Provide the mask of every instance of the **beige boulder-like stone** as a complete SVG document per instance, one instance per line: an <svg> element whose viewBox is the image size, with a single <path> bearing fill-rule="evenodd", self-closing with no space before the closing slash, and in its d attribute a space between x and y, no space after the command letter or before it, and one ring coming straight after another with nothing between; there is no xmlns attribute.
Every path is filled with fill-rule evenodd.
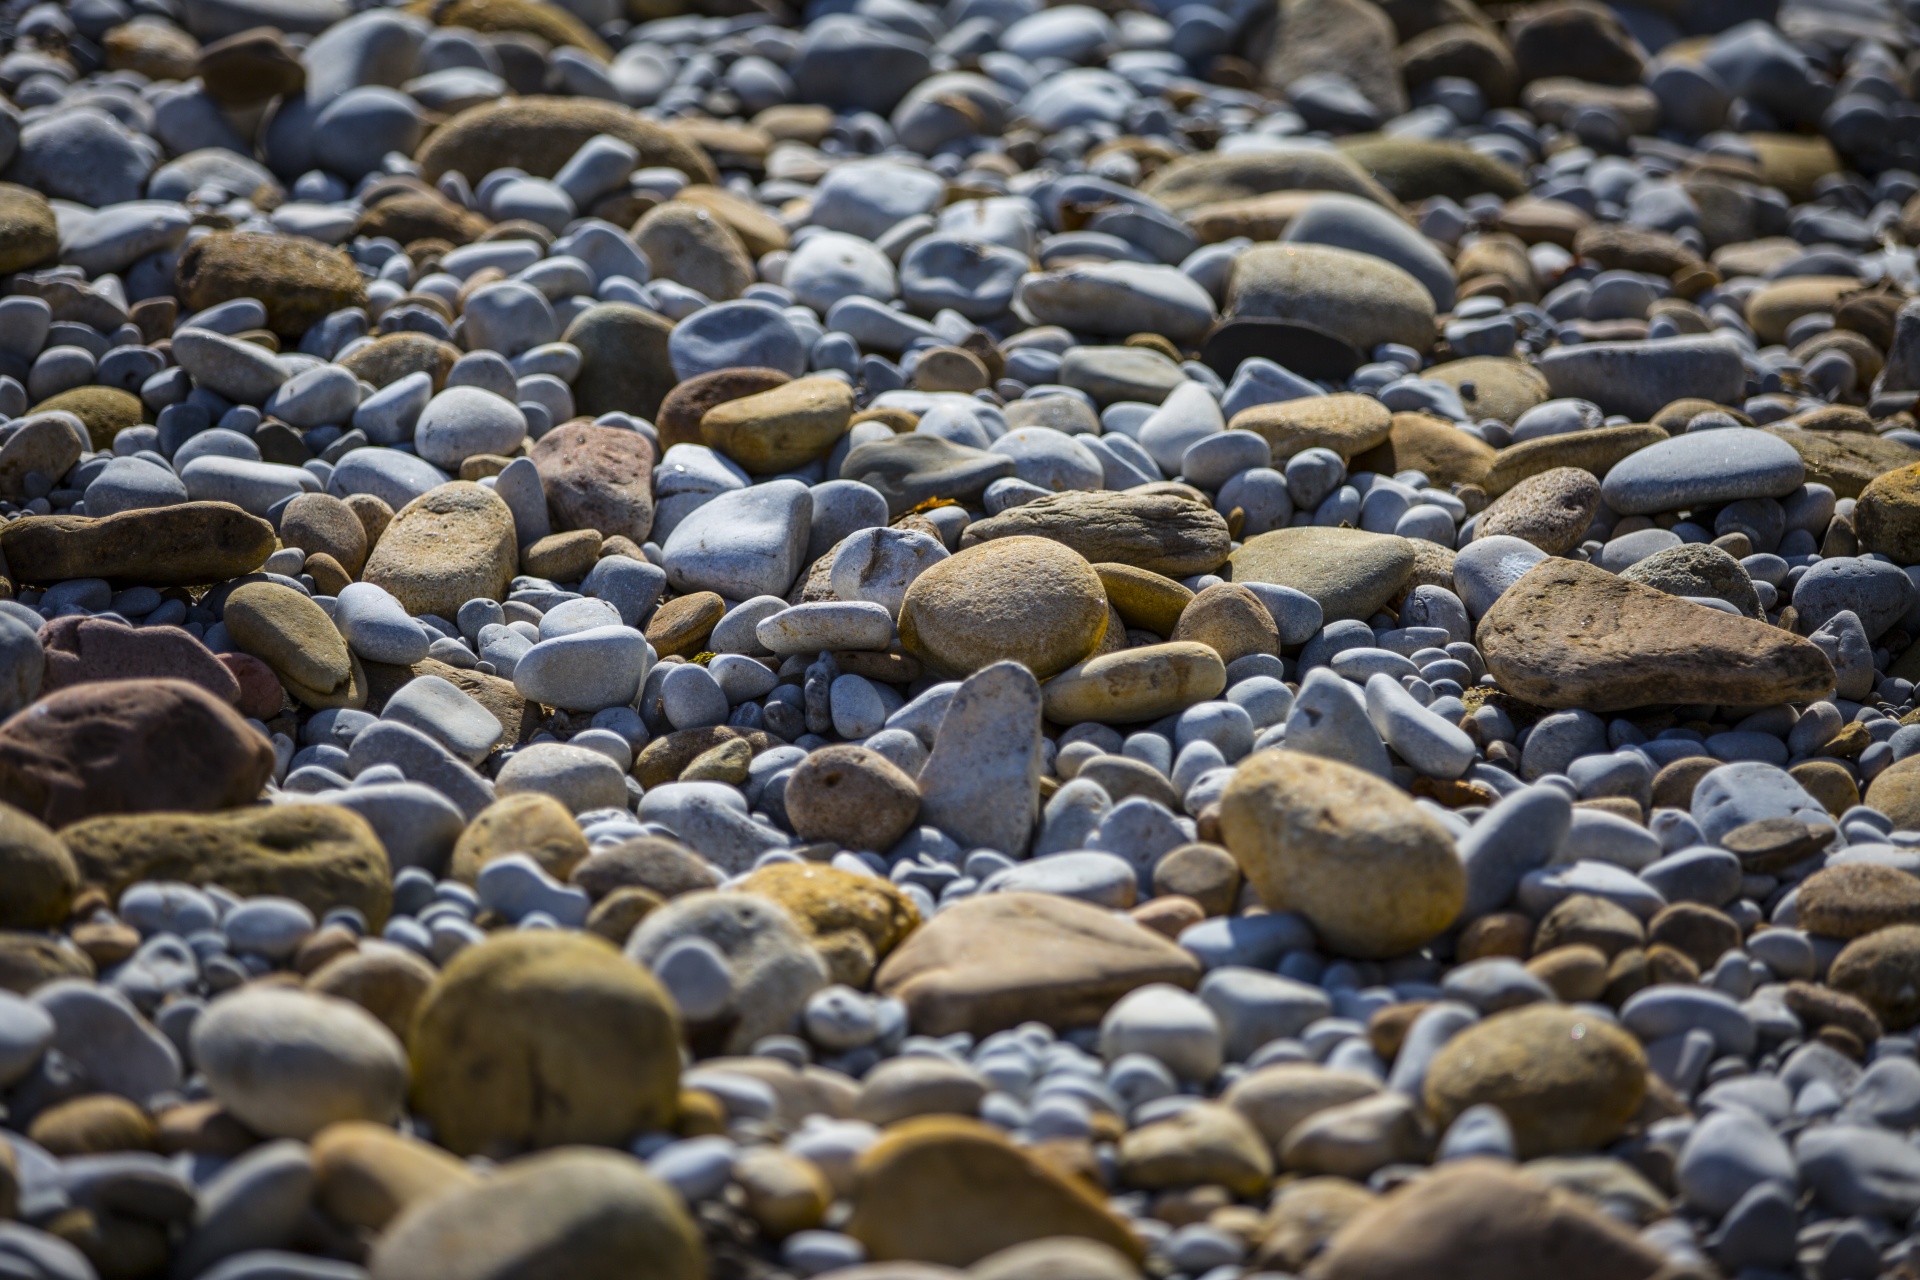
<svg viewBox="0 0 1920 1280"><path fill-rule="evenodd" d="M1392 957L1416 949L1453 923L1465 902L1466 875L1450 834L1396 786L1351 766L1291 751L1267 749L1241 762L1220 800L1219 822L1223 841L1269 908L1296 911L1308 919L1329 951L1364 958Z"/></svg>

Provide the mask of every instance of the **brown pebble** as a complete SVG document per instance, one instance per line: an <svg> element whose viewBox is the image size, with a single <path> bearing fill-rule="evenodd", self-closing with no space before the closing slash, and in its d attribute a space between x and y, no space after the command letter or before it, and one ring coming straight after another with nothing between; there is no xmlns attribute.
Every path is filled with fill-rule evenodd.
<svg viewBox="0 0 1920 1280"><path fill-rule="evenodd" d="M1739 947L1743 938L1739 926L1722 912L1702 904L1681 901L1663 909L1648 923L1647 936L1650 942L1670 946L1687 956L1702 970L1710 969L1725 952Z"/></svg>
<svg viewBox="0 0 1920 1280"><path fill-rule="evenodd" d="M1656 774L1652 786L1652 803L1654 808L1675 808L1690 810L1695 787L1706 774L1722 764L1718 759L1702 756L1690 756L1669 763Z"/></svg>
<svg viewBox="0 0 1920 1280"><path fill-rule="evenodd" d="M1607 985L1602 997L1605 1003L1618 1007L1630 997L1650 984L1651 980L1647 955L1644 950L1634 947L1623 951L1613 957L1607 973Z"/></svg>
<svg viewBox="0 0 1920 1280"><path fill-rule="evenodd" d="M1176 847L1160 858L1153 870L1152 886L1155 893L1183 895L1197 903L1208 917L1230 914L1240 891L1241 875L1238 864L1223 846L1206 842L1195 842Z"/></svg>
<svg viewBox="0 0 1920 1280"><path fill-rule="evenodd" d="M1846 767L1834 761L1817 759L1802 762L1788 769L1789 775L1814 797L1836 819L1849 808L1860 803L1860 794L1857 782Z"/></svg>
<svg viewBox="0 0 1920 1280"><path fill-rule="evenodd" d="M1528 916L1514 912L1496 912L1473 920L1462 931L1456 943L1456 960L1462 963L1495 956L1523 958L1530 953L1534 924Z"/></svg>
<svg viewBox="0 0 1920 1280"><path fill-rule="evenodd" d="M1809 824L1794 818L1781 817L1760 820L1744 824L1725 834L1720 841L1722 847L1739 857L1744 872L1770 875L1784 870L1820 852L1831 842L1835 833L1832 827Z"/></svg>
<svg viewBox="0 0 1920 1280"><path fill-rule="evenodd" d="M1391 1062L1396 1058L1413 1023L1430 1005L1429 1001L1414 1000L1397 1002L1381 1007L1371 1016L1367 1025L1367 1036L1369 1044L1382 1061Z"/></svg>
<svg viewBox="0 0 1920 1280"><path fill-rule="evenodd" d="M1151 899L1132 908L1128 914L1138 923L1170 939L1177 939L1181 932L1207 918L1207 914L1200 904L1191 898L1172 893Z"/></svg>
<svg viewBox="0 0 1920 1280"><path fill-rule="evenodd" d="M622 886L601 898L589 912L584 926L587 931L598 934L619 945L624 945L635 926L664 901L659 895L639 886Z"/></svg>
<svg viewBox="0 0 1920 1280"><path fill-rule="evenodd" d="M1652 944L1647 949L1647 972L1650 985L1664 985L1668 984L1693 985L1699 981L1701 971L1691 958L1673 947L1663 944Z"/></svg>
<svg viewBox="0 0 1920 1280"><path fill-rule="evenodd" d="M334 924L320 928L302 940L291 961L292 969L303 975L310 975L330 961L358 950L359 935L344 925Z"/></svg>
<svg viewBox="0 0 1920 1280"><path fill-rule="evenodd" d="M916 389L927 392L970 393L990 385L990 375L984 363L973 353L959 347L943 346L923 351L915 365L913 379Z"/></svg>
<svg viewBox="0 0 1920 1280"><path fill-rule="evenodd" d="M1590 895L1576 894L1562 900L1543 919L1533 939L1533 953L1537 955L1561 946L1579 943L1593 946L1609 957L1616 957L1627 950L1644 946L1646 934L1641 922L1625 909L1610 901Z"/></svg>
<svg viewBox="0 0 1920 1280"><path fill-rule="evenodd" d="M714 627L725 614L726 608L723 598L712 592L700 592L674 598L658 608L645 629L645 637L659 655L688 657L700 652Z"/></svg>
<svg viewBox="0 0 1920 1280"><path fill-rule="evenodd" d="M1851 940L1893 925L1920 924L1920 879L1894 868L1870 863L1853 863L1827 867L1813 873L1800 885L1797 896L1799 926L1813 935Z"/></svg>
<svg viewBox="0 0 1920 1280"><path fill-rule="evenodd" d="M28 1128L28 1137L58 1158L125 1151L153 1151L158 1143L158 1130L145 1111L127 1099L111 1094L90 1094L56 1104L39 1113Z"/></svg>
<svg viewBox="0 0 1920 1280"><path fill-rule="evenodd" d="M1605 990L1608 980L1608 958L1597 948L1584 944L1573 944L1559 947L1536 956L1527 962L1526 968L1550 987L1561 1001L1571 1003L1597 1000Z"/></svg>
<svg viewBox="0 0 1920 1280"><path fill-rule="evenodd" d="M118 964L130 957L139 946L141 939L137 931L117 920L88 921L75 927L69 935L74 944L87 954L97 967L102 969Z"/></svg>
<svg viewBox="0 0 1920 1280"><path fill-rule="evenodd" d="M352 584L353 579L334 557L325 553L317 553L307 556L302 571L313 578L316 593L321 595L336 596L347 586Z"/></svg>
<svg viewBox="0 0 1920 1280"><path fill-rule="evenodd" d="M1784 995L1785 1006L1808 1027L1839 1026L1864 1043L1876 1042L1884 1032L1879 1018L1864 1002L1843 992L1809 982L1798 981L1787 984Z"/></svg>
<svg viewBox="0 0 1920 1280"><path fill-rule="evenodd" d="M186 1153L228 1158L238 1155L259 1143L259 1138L215 1101L198 1101L167 1108L156 1115L157 1148L162 1154L173 1155Z"/></svg>

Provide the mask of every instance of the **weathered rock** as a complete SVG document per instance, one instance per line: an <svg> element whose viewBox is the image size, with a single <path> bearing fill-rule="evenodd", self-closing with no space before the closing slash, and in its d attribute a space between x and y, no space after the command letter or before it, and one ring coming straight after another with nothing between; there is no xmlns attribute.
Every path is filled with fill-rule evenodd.
<svg viewBox="0 0 1920 1280"><path fill-rule="evenodd" d="M678 1106L679 1024L671 999L649 973L598 938L576 933L522 932L498 935L459 953L419 1004L410 1041L413 1069L413 1109L432 1123L437 1141L457 1153L502 1155L562 1144L622 1144L640 1132L669 1126Z"/></svg>
<svg viewBox="0 0 1920 1280"><path fill-rule="evenodd" d="M1312 396L1254 406L1234 415L1229 428L1256 432L1268 439L1276 465L1308 448L1325 447L1349 460L1387 441L1394 417L1380 401L1361 395L1343 393L1325 396Z"/></svg>
<svg viewBox="0 0 1920 1280"><path fill-rule="evenodd" d="M658 314L630 304L613 302L592 306L574 318L562 335L562 340L581 350L581 371L571 384L577 411L586 416L622 411L650 419L657 413L676 380L667 346L672 324Z"/></svg>
<svg viewBox="0 0 1920 1280"><path fill-rule="evenodd" d="M7 889L0 897L0 929L55 929L67 920L81 878L73 858L60 838L33 817L9 805L0 805L0 881Z"/></svg>
<svg viewBox="0 0 1920 1280"><path fill-rule="evenodd" d="M1156 720L1218 695L1226 686L1226 671L1221 654L1205 643L1183 640L1095 656L1063 671L1045 684L1043 691L1046 719L1065 726L1090 721L1106 724L1125 724Z"/></svg>
<svg viewBox="0 0 1920 1280"><path fill-rule="evenodd" d="M400 1215L380 1238L369 1264L374 1280L487 1280L507 1276L563 1275L576 1280L613 1280L632 1273L638 1258L657 1280L702 1280L708 1269L700 1233L678 1194L636 1160L616 1152L570 1149L514 1161L484 1181L425 1199Z"/></svg>
<svg viewBox="0 0 1920 1280"><path fill-rule="evenodd" d="M890 1127L883 1138L859 1158L853 1195L854 1213L846 1228L876 1261L911 1260L963 1267L1009 1246L1052 1236L1080 1236L1109 1245L1137 1261L1142 1253L1138 1241L1092 1190L1061 1175L982 1122L956 1117L923 1117Z"/></svg>
<svg viewBox="0 0 1920 1280"><path fill-rule="evenodd" d="M539 177L553 177L584 142L601 133L615 137L639 151L638 167L673 167L699 182L712 183L718 181L710 161L697 147L618 104L583 98L553 98L532 96L502 100L463 110L428 136L416 157L427 180L434 183L449 169L470 175L484 175L498 168L515 167Z"/></svg>
<svg viewBox="0 0 1920 1280"><path fill-rule="evenodd" d="M131 510L100 518L77 516L23 517L0 528L0 553L18 582L50 584L76 578L103 577L113 582L161 587L197 585L230 579L259 569L276 547L272 525L224 502L190 502L167 507Z"/></svg>
<svg viewBox="0 0 1920 1280"><path fill-rule="evenodd" d="M1231 557L1231 577L1234 581L1272 583L1300 590L1320 603L1326 621L1368 618L1396 596L1408 580L1415 563L1414 544L1410 539L1349 529L1318 527L1294 527L1272 531L1247 540Z"/></svg>
<svg viewBox="0 0 1920 1280"><path fill-rule="evenodd" d="M1828 431L1772 427L1763 429L1792 445L1802 457L1807 482L1826 484L1840 497L1864 497L1879 477L1898 487L1913 483L1905 478L1920 462L1920 450L1893 438L1852 431Z"/></svg>
<svg viewBox="0 0 1920 1280"><path fill-rule="evenodd" d="M346 253L301 236L218 231L190 242L181 252L176 282L183 310L198 311L235 298L254 298L266 305L269 328L284 339L298 339L311 325L337 309L366 306L365 284Z"/></svg>
<svg viewBox="0 0 1920 1280"><path fill-rule="evenodd" d="M11 183L0 183L0 272L11 273L25 270L55 259L59 250L59 233L54 211L44 196L32 188Z"/></svg>
<svg viewBox="0 0 1920 1280"><path fill-rule="evenodd" d="M854 407L853 389L836 378L811 377L795 380L757 394L726 401L708 410L701 420L700 437L706 444L736 461L751 474L766 475L797 469L825 452L846 432Z"/></svg>
<svg viewBox="0 0 1920 1280"><path fill-rule="evenodd" d="M891 848L911 827L921 803L913 778L884 757L856 745L837 745L816 750L797 766L785 790L785 809L796 834L806 841L829 840L846 849L883 850Z"/></svg>
<svg viewBox="0 0 1920 1280"><path fill-rule="evenodd" d="M1070 547L1090 562L1116 562L1179 578L1214 570L1227 558L1230 542L1225 519L1209 507L1171 493L1099 492L1057 492L968 525L963 535L964 546L1007 537L1042 537Z"/></svg>
<svg viewBox="0 0 1920 1280"><path fill-rule="evenodd" d="M1123 994L1158 981L1190 988L1197 983L1201 967L1194 956L1153 931L1103 909L1063 897L1025 893L1002 893L962 900L920 927L886 959L875 976L875 990L906 1002L913 1027L937 1036L965 1029L979 1037L1033 1018L1059 1028L1093 1025Z"/></svg>
<svg viewBox="0 0 1920 1280"><path fill-rule="evenodd" d="M1602 502L1599 482L1589 473L1575 468L1555 468L1520 482L1488 506L1475 526L1476 538L1503 535L1519 537L1553 556L1561 556L1578 545Z"/></svg>
<svg viewBox="0 0 1920 1280"><path fill-rule="evenodd" d="M934 565L909 585L897 621L904 650L941 670L964 675L1005 659L1019 662L1043 679L1086 657L1100 642L1109 620L1106 599L1097 576L1082 556L1058 540L1030 536L1010 536L972 547Z"/></svg>
<svg viewBox="0 0 1920 1280"><path fill-rule="evenodd" d="M149 812L164 809L206 811L243 805L255 799L274 768L272 747L229 706L192 683L169 679L149 681L108 681L73 686L47 696L0 725L0 799L56 827L104 814Z"/></svg>
<svg viewBox="0 0 1920 1280"><path fill-rule="evenodd" d="M1312 1268L1317 1280L1402 1280L1413 1273L1432 1280L1484 1280L1552 1275L1562 1280L1646 1280L1665 1269L1666 1256L1606 1215L1598 1213L1567 1192L1550 1192L1507 1165L1484 1159L1446 1164L1430 1176L1413 1181L1348 1220Z"/></svg>
<svg viewBox="0 0 1920 1280"><path fill-rule="evenodd" d="M1500 1013L1462 1031L1437 1052L1427 1073L1424 1099L1443 1128L1469 1106L1486 1103L1499 1107L1510 1123L1522 1159L1601 1147L1615 1139L1638 1108L1645 1092L1646 1060L1637 1040L1608 1020L1544 1003Z"/></svg>
<svg viewBox="0 0 1920 1280"><path fill-rule="evenodd" d="M1385 342L1401 343L1423 352L1432 346L1434 338L1434 306L1432 297L1414 276L1378 257L1320 245L1287 243L1256 246L1242 253L1235 265L1227 300L1227 310L1233 317L1269 317L1305 323L1338 336L1364 353Z"/></svg>
<svg viewBox="0 0 1920 1280"><path fill-rule="evenodd" d="M1240 765L1219 802L1222 840L1270 909L1295 911L1309 919L1329 950L1364 957L1396 956L1414 949L1450 925L1465 902L1467 876L1449 834L1396 787L1351 766L1296 752L1270 750L1254 754Z"/></svg>
<svg viewBox="0 0 1920 1280"><path fill-rule="evenodd" d="M134 816L89 818L66 828L62 834L85 883L101 885L114 900L131 885L151 879L220 885L242 895L270 894L298 900L317 916L338 905L358 908L376 929L384 923L391 907L391 874L385 850L370 825L359 815L335 806L297 804L250 808L222 814L147 813Z"/></svg>
<svg viewBox="0 0 1920 1280"><path fill-rule="evenodd" d="M452 619L467 600L475 598L504 599L518 560L512 511L489 488L458 480L433 489L404 506L380 538L366 564L363 579L387 590L413 615L431 613Z"/></svg>
<svg viewBox="0 0 1920 1280"><path fill-rule="evenodd" d="M809 937L826 962L833 980L862 990L869 984L876 968L920 923L920 914L910 899L889 882L814 864L772 864L753 873L740 884L740 891L759 894L779 903Z"/></svg>
<svg viewBox="0 0 1920 1280"><path fill-rule="evenodd" d="M592 529L604 537L625 536L640 544L648 539L653 519L651 472L655 461L650 443L637 432L577 423L555 428L535 442L528 452L538 470L550 511L559 529Z"/></svg>
<svg viewBox="0 0 1920 1280"><path fill-rule="evenodd" d="M1763 705L1820 698L1832 688L1833 671L1824 654L1807 641L1759 621L1735 617L1626 581L1594 566L1553 558L1533 568L1508 589L1480 621L1476 638L1490 671L1505 691L1539 705L1607 712L1660 704L1705 702Z"/></svg>

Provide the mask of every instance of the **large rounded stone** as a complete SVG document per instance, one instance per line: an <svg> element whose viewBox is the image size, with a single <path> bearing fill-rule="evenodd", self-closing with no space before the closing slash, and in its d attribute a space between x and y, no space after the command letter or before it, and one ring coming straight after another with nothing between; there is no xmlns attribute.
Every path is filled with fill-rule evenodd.
<svg viewBox="0 0 1920 1280"><path fill-rule="evenodd" d="M1295 527L1268 532L1247 540L1231 557L1233 581L1260 582L1292 587L1313 597L1321 606L1325 620L1366 619L1398 595L1414 570L1415 548L1410 539L1343 528Z"/></svg>
<svg viewBox="0 0 1920 1280"><path fill-rule="evenodd" d="M79 872L71 855L61 839L35 818L10 805L0 804L0 897L0 929L54 929L66 921L80 883Z"/></svg>
<svg viewBox="0 0 1920 1280"><path fill-rule="evenodd" d="M571 384L577 412L595 417L608 412L627 412L651 420L659 411L665 396L674 388L676 379L668 352L668 339L673 323L656 313L627 303L608 302L587 308L570 322L561 338L581 351L581 371Z"/></svg>
<svg viewBox="0 0 1920 1280"><path fill-rule="evenodd" d="M1235 265L1226 305L1233 317L1271 317L1307 324L1338 336L1364 353L1383 343L1400 343L1422 352L1434 344L1434 299L1413 275L1383 260L1344 249L1302 244L1264 244L1244 251Z"/></svg>
<svg viewBox="0 0 1920 1280"><path fill-rule="evenodd" d="M1021 662L1043 680L1084 658L1099 645L1108 625L1108 605L1099 579L1083 556L1056 541L1037 537L1008 537L971 547L933 566L908 586L899 617L900 640L907 651L943 671L964 675L1005 659Z"/></svg>
<svg viewBox="0 0 1920 1280"><path fill-rule="evenodd" d="M546 433L528 452L538 470L550 512L561 530L591 529L606 537L625 536L637 543L646 542L652 526L654 511L650 478L655 459L649 441L637 432L574 422Z"/></svg>
<svg viewBox="0 0 1920 1280"><path fill-rule="evenodd" d="M383 1231L402 1211L433 1196L478 1185L482 1178L467 1165L429 1142L399 1134L384 1125L362 1121L348 1121L328 1126L313 1136L314 1202L336 1222L375 1233Z"/></svg>
<svg viewBox="0 0 1920 1280"><path fill-rule="evenodd" d="M0 273L10 274L37 266L56 257L59 249L59 234L54 212L45 197L33 189L11 183L0 183Z"/></svg>
<svg viewBox="0 0 1920 1280"><path fill-rule="evenodd" d="M890 882L815 864L775 863L750 874L739 886L743 892L758 894L779 903L806 933L827 963L832 980L864 990L878 964L920 924L920 913L911 900Z"/></svg>
<svg viewBox="0 0 1920 1280"><path fill-rule="evenodd" d="M1667 1272L1667 1256L1607 1214L1595 1211L1583 1197L1548 1190L1540 1181L1506 1163L1478 1159L1447 1163L1428 1176L1405 1183L1394 1193L1348 1219L1312 1267L1317 1280L1401 1280L1418 1275L1424 1280L1518 1280L1553 1276L1554 1280L1645 1280Z"/></svg>
<svg viewBox="0 0 1920 1280"><path fill-rule="evenodd" d="M1325 396L1314 396L1257 405L1235 414L1229 425L1230 429L1254 431L1267 439L1277 466L1306 449L1324 446L1348 460L1387 441L1394 417L1380 401L1368 396L1342 393Z"/></svg>
<svg viewBox="0 0 1920 1280"><path fill-rule="evenodd" d="M854 409L853 391L843 380L827 377L810 377L792 381L760 393L727 401L707 410L700 423L700 436L704 443L738 463L751 474L768 475L798 469L827 451L846 431Z"/></svg>
<svg viewBox="0 0 1920 1280"><path fill-rule="evenodd" d="M1861 550L1880 553L1902 565L1920 564L1920 463L1885 472L1874 479L1860 492L1854 514L1854 523Z"/></svg>
<svg viewBox="0 0 1920 1280"><path fill-rule="evenodd" d="M234 807L254 801L273 770L273 747L228 705L186 681L166 679L149 681L107 681L72 686L45 697L0 725L0 799L55 827L104 814L173 810L204 811Z"/></svg>
<svg viewBox="0 0 1920 1280"><path fill-rule="evenodd" d="M387 590L413 615L431 613L451 620L469 598L505 599L518 559L512 511L492 490L474 483L457 481L434 488L401 508L384 532L367 561L363 579Z"/></svg>
<svg viewBox="0 0 1920 1280"><path fill-rule="evenodd" d="M707 1275L705 1252L698 1230L678 1194L633 1158L614 1152L566 1150L515 1161L482 1182L423 1200L398 1218L381 1237L368 1264L374 1280L505 1280L509 1278L566 1277L570 1280L628 1280L640 1271L651 1280L702 1280Z"/></svg>
<svg viewBox="0 0 1920 1280"><path fill-rule="evenodd" d="M1796 894L1799 927L1814 935L1851 940L1895 924L1920 924L1920 879L1894 867L1870 863L1853 863L1823 868L1802 882Z"/></svg>
<svg viewBox="0 0 1920 1280"><path fill-rule="evenodd" d="M1495 1105L1508 1117L1522 1159L1601 1147L1615 1139L1638 1108L1645 1091L1647 1062L1638 1042L1609 1019L1550 1004L1536 1004L1498 1014L1463 1031L1447 1043L1434 1058L1426 1075L1425 1100L1442 1127L1472 1105L1484 1103Z"/></svg>
<svg viewBox="0 0 1920 1280"><path fill-rule="evenodd" d="M1173 983L1190 989L1199 981L1200 964L1193 954L1122 914L1057 895L1010 891L964 899L939 912L897 948L875 976L874 991L905 1001L915 1030L936 1036L965 1030L979 1037L1035 1019L1061 1030L1096 1024L1114 1003L1129 992L1152 983Z"/></svg>
<svg viewBox="0 0 1920 1280"><path fill-rule="evenodd" d="M1828 972L1828 983L1835 989L1863 1001L1890 1031L1904 1031L1920 1021L1920 925L1900 924L1879 930L1852 941L1834 960Z"/></svg>
<svg viewBox="0 0 1920 1280"><path fill-rule="evenodd" d="M1231 542L1225 519L1210 506L1176 492L1054 492L965 527L962 548L994 539L1035 536L1062 543L1092 562L1115 562L1178 578L1217 569L1227 557Z"/></svg>
<svg viewBox="0 0 1920 1280"><path fill-rule="evenodd" d="M597 937L575 933L502 933L468 948L447 965L416 1011L410 1043L413 1068L413 1109L432 1123L437 1141L457 1153L502 1155L569 1143L622 1145L641 1132L669 1127L676 1112L680 1059L678 1018L670 999L652 976Z"/></svg>
<svg viewBox="0 0 1920 1280"><path fill-rule="evenodd" d="M813 752L794 769L785 789L785 810L796 834L806 841L828 840L845 849L889 850L912 826L921 799L913 778L880 754L851 744L824 747Z"/></svg>
<svg viewBox="0 0 1920 1280"><path fill-rule="evenodd" d="M586 839L565 806L550 796L535 791L504 796L477 814L461 834L452 852L448 877L473 884L482 868L495 858L517 854L527 854L550 875L564 882L574 867L589 855Z"/></svg>
<svg viewBox="0 0 1920 1280"><path fill-rule="evenodd" d="M54 516L19 518L0 528L0 551L17 582L51 584L76 578L103 577L112 582L160 587L198 585L226 580L257 570L276 549L272 524L224 502L191 502L167 507L130 510L106 517Z"/></svg>
<svg viewBox="0 0 1920 1280"><path fill-rule="evenodd" d="M1504 690L1543 706L1607 712L1661 704L1704 702L1755 705L1808 701L1828 695L1833 687L1833 670L1824 653L1810 642L1758 620L1729 615L1615 576L1595 566L1553 557L1532 568L1505 591L1481 619L1475 637L1490 670Z"/></svg>
<svg viewBox="0 0 1920 1280"><path fill-rule="evenodd" d="M854 1213L846 1228L876 1261L911 1260L962 1268L1000 1250L1032 1240L1062 1235L1095 1239L1138 1261L1142 1246L1094 1191L1054 1170L987 1125L960 1117L937 1116L912 1119L890 1127L881 1139L859 1158L853 1195Z"/></svg>
<svg viewBox="0 0 1920 1280"><path fill-rule="evenodd" d="M1396 786L1347 765L1290 751L1268 750L1242 761L1220 800L1222 839L1269 908L1304 914L1328 949L1340 954L1371 958L1405 955L1452 924L1465 902L1466 876L1450 834Z"/></svg>
<svg viewBox="0 0 1920 1280"><path fill-rule="evenodd" d="M1521 538L1553 556L1563 555L1578 545L1599 507L1601 499L1600 484L1590 473L1576 468L1555 468L1522 481L1496 500L1480 515L1475 534L1476 538L1506 535Z"/></svg>
<svg viewBox="0 0 1920 1280"><path fill-rule="evenodd" d="M670 201L649 211L633 228L633 240L646 258L654 276L683 284L716 301L733 300L754 280L753 264L738 235L711 212L688 202Z"/></svg>
<svg viewBox="0 0 1920 1280"><path fill-rule="evenodd" d="M388 1122L398 1115L407 1090L408 1057L396 1037L366 1011L347 1001L285 989L247 987L212 1003L193 1023L191 1039L194 1060L215 1099L236 1118L262 1136L307 1139L329 1124L352 1120Z"/></svg>
<svg viewBox="0 0 1920 1280"><path fill-rule="evenodd" d="M146 414L138 397L117 387L92 385L74 388L42 401L32 407L32 413L70 412L82 421L95 450L107 450L121 431L140 424Z"/></svg>
<svg viewBox="0 0 1920 1280"><path fill-rule="evenodd" d="M1220 654L1208 644L1186 640L1098 655L1065 670L1042 686L1046 718L1057 724L1070 725L1091 721L1109 725L1155 721L1218 695L1226 686L1226 669Z"/></svg>
<svg viewBox="0 0 1920 1280"><path fill-rule="evenodd" d="M365 284L347 254L304 237L248 232L216 232L191 242L181 251L176 280L183 311L198 311L235 298L255 298L267 307L268 327L283 338L296 339L314 323L337 309L366 306Z"/></svg>
<svg viewBox="0 0 1920 1280"><path fill-rule="evenodd" d="M318 916L337 906L350 906L362 912L376 929L385 923L391 907L391 872L383 845L366 819L343 808L312 803L248 808L221 814L158 813L90 818L61 832L85 883L100 885L115 899L131 885L150 879L219 885L241 895L269 894L295 899Z"/></svg>
<svg viewBox="0 0 1920 1280"><path fill-rule="evenodd" d="M365 705L364 679L356 691L354 659L330 617L310 598L292 588L269 582L252 582L235 589L228 598L223 619L237 647L267 663L290 692L311 707Z"/></svg>
<svg viewBox="0 0 1920 1280"><path fill-rule="evenodd" d="M416 157L428 182L434 182L451 169L475 178L503 167L516 167L538 177L553 177L584 143L600 133L614 136L639 151L638 167L676 167L696 181L712 184L718 180L711 163L698 147L618 104L584 98L533 97L507 98L462 111L429 135Z"/></svg>

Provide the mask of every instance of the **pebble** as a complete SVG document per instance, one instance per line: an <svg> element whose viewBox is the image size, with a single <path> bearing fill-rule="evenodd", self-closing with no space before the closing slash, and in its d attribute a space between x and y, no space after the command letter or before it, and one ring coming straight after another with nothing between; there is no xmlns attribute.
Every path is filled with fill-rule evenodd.
<svg viewBox="0 0 1920 1280"><path fill-rule="evenodd" d="M1243 6L839 5L737 16L463 1L416 13L314 0L21 7L0 43L0 551L0 882L0 1149L0 1251L34 1276L401 1277L733 1270L1089 1276L1530 1274L1550 1254L1584 1275L1866 1276L1912 1269L1920 1092L1914 732L1920 341L1907 35L1892 12L1538 5L1489 25L1330 0L1288 0L1271 33Z"/></svg>

